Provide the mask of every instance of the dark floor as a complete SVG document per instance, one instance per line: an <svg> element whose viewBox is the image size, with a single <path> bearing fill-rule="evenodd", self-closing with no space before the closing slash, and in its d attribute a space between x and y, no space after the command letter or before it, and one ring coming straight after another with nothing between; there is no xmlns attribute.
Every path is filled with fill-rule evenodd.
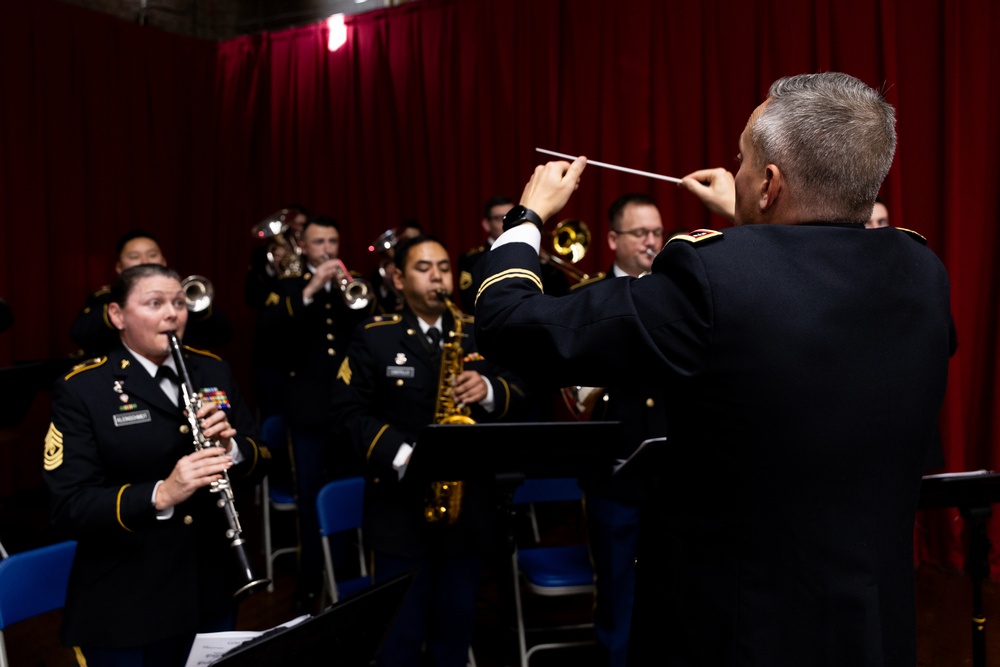
<svg viewBox="0 0 1000 667"><path fill-rule="evenodd" d="M961 667L973 664L970 618L972 607L972 588L969 578L963 574L925 567L916 572L918 643L918 667ZM61 667L76 664L72 651L58 645L58 628L62 612L57 611L11 626L3 634L12 667ZM515 664L516 638L500 610L497 593L497 579L489 574L484 581L478 610L474 650L477 667L504 667ZM40 517L44 517L44 495L28 493L0 500L0 542L12 553L51 541L48 529ZM274 593L260 592L247 599L240 609L238 629L265 630L292 618L291 601L295 585L292 569L294 558L289 556L278 562ZM1000 614L1000 584L988 583L983 586L983 607L988 620L986 627L986 665L1000 667L1000 622L990 616ZM535 667L566 665L589 667L596 664L594 650L590 647L539 652L530 663ZM566 621L586 617L591 603L585 599L579 599L549 613ZM240 509L247 517L243 528L259 526L259 517L252 498L240 499ZM262 557L255 553L257 573L263 574Z"/></svg>

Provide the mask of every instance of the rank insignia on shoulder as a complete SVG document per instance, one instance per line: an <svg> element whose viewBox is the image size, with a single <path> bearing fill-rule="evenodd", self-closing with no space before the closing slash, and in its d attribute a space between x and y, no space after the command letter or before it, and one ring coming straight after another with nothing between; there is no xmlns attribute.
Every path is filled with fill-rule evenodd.
<svg viewBox="0 0 1000 667"><path fill-rule="evenodd" d="M98 358L93 358L75 365L73 366L71 371L63 378L67 380L77 374L90 369L95 368L103 364L107 359L107 357L100 357Z"/></svg>
<svg viewBox="0 0 1000 667"><path fill-rule="evenodd" d="M209 403L213 403L221 409L228 409L232 407L224 390L221 390L215 387L206 387L199 391L204 401Z"/></svg>
<svg viewBox="0 0 1000 667"><path fill-rule="evenodd" d="M50 426L45 438L45 443L43 465L45 471L52 471L59 467L63 462L63 434L50 421Z"/></svg>
<svg viewBox="0 0 1000 667"><path fill-rule="evenodd" d="M900 227L896 227L896 228L922 244L925 245L927 244L927 239L922 235L912 230Z"/></svg>
<svg viewBox="0 0 1000 667"><path fill-rule="evenodd" d="M721 238L724 234L720 231L705 229L699 229L683 234L678 234L670 238L667 243L675 241L683 241L694 244Z"/></svg>
<svg viewBox="0 0 1000 667"><path fill-rule="evenodd" d="M401 315L395 314L389 315L379 315L375 316L368 322L364 324L364 328L368 329L373 327L396 323L401 321L402 319Z"/></svg>

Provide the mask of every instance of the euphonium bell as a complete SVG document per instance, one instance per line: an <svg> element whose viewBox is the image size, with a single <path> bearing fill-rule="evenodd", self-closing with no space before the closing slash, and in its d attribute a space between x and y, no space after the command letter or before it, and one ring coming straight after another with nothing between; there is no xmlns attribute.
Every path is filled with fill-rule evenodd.
<svg viewBox="0 0 1000 667"><path fill-rule="evenodd" d="M190 313L199 313L208 309L211 305L214 298L214 288L211 282L206 277L199 275L191 275L181 280L181 286L184 292L184 296L187 308Z"/></svg>
<svg viewBox="0 0 1000 667"><path fill-rule="evenodd" d="M282 209L266 217L251 229L251 234L257 239L270 239L268 247L267 258L276 273L279 277L286 277L301 274L301 250L298 245L288 238L286 234L289 228L289 219L301 213L295 209Z"/></svg>

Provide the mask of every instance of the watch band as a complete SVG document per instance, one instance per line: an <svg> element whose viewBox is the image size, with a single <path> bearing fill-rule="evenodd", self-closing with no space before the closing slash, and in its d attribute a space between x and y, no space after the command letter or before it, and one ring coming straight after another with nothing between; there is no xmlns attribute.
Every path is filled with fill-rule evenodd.
<svg viewBox="0 0 1000 667"><path fill-rule="evenodd" d="M535 224L539 230L542 230L544 222L537 213L523 206L519 205L513 208L504 216L503 223L503 230L506 231L521 224L527 220Z"/></svg>

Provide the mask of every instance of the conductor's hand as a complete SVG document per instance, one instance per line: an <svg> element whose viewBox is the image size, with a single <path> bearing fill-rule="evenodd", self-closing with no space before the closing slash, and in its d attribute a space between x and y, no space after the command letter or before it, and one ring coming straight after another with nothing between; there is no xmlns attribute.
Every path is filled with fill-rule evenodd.
<svg viewBox="0 0 1000 667"><path fill-rule="evenodd" d="M733 223L735 219L735 212L736 198L734 177L730 172L722 168L698 170L682 178L680 186L695 194L706 206L711 211L726 218Z"/></svg>
<svg viewBox="0 0 1000 667"><path fill-rule="evenodd" d="M572 162L556 161L537 166L522 194L520 204L530 209L539 215L544 222L561 210L579 185L580 178L586 165L586 158L582 156Z"/></svg>
<svg viewBox="0 0 1000 667"><path fill-rule="evenodd" d="M221 479L223 472L232 466L232 458L220 447L209 447L194 452L179 459L171 473L157 489L154 501L155 508L159 511L168 509L188 499L199 489Z"/></svg>
<svg viewBox="0 0 1000 667"><path fill-rule="evenodd" d="M455 378L452 395L456 404L470 405L482 401L487 395L487 381L477 371L465 370Z"/></svg>

